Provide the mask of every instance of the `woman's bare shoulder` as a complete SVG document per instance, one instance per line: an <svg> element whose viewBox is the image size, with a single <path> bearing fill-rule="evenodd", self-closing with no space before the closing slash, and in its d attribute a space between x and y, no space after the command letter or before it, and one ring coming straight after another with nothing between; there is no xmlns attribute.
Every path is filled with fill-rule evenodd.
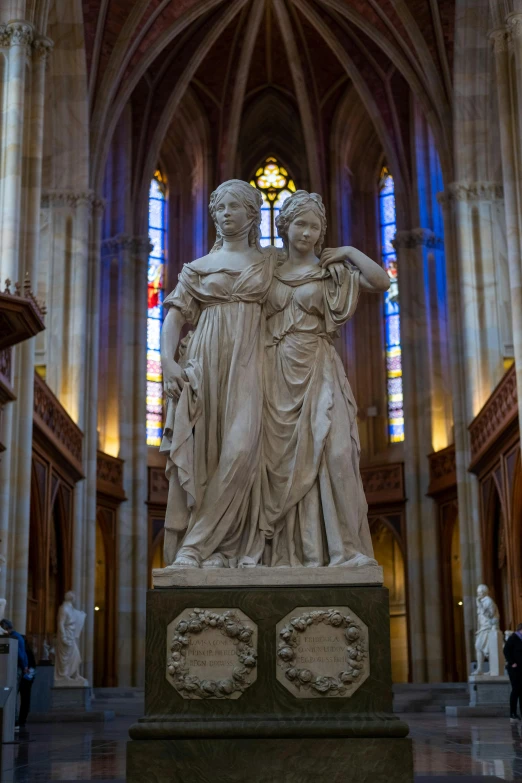
<svg viewBox="0 0 522 783"><path fill-rule="evenodd" d="M187 272L205 273L211 270L215 265L213 262L213 255L210 253L202 257L194 260L188 263L184 264L183 269L189 271Z"/></svg>

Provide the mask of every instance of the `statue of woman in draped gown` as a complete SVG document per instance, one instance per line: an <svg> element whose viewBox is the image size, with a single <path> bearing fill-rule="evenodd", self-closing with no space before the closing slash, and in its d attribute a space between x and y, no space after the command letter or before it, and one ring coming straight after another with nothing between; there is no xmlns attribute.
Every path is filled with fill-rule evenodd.
<svg viewBox="0 0 522 783"><path fill-rule="evenodd" d="M356 404L341 361L333 345L337 330L355 313L360 289L381 293L389 288L389 279L383 268L355 248L347 247L325 251L319 259L326 228L325 210L320 196L300 190L287 199L276 221L287 255L276 268L265 306L267 335L264 364L263 448L261 462L260 530L269 541L263 562L273 566L333 566L375 564L367 517L367 506L359 468L360 448L356 418Z"/></svg>
<svg viewBox="0 0 522 783"><path fill-rule="evenodd" d="M168 400L163 442L160 450L167 455L167 472L169 492L165 523L164 556L167 563L177 567L247 567L257 564L263 550L263 540L257 525L256 493L252 491L259 464L261 441L262 393L262 369L264 346L264 317L262 306L270 285L277 255L274 248L262 249L259 242L262 198L260 192L246 182L231 179L212 192L209 208L217 229L217 241L208 255L183 266L176 289L163 301L167 314L163 325L161 349L164 387ZM174 360L182 326L187 322L194 326L194 332L181 343L179 363Z"/></svg>

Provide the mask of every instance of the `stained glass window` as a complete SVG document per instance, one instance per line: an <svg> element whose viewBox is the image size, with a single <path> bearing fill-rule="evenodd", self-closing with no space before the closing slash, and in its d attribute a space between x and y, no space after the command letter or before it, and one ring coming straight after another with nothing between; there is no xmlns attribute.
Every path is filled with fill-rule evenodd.
<svg viewBox="0 0 522 783"><path fill-rule="evenodd" d="M379 203L381 250L383 263L391 282L390 288L385 294L384 314L385 321L386 363L388 411L388 426L390 442L404 442L404 420L403 397L402 357L400 330L399 283L396 251L392 244L396 231L396 215L394 181L386 165L381 172L379 184Z"/></svg>
<svg viewBox="0 0 522 783"><path fill-rule="evenodd" d="M149 190L149 238L152 246L148 262L148 303L147 326L147 362L146 425L147 446L159 446L162 436L163 396L161 362L160 357L160 335L162 320L162 305L164 293L164 268L166 257L167 240L166 225L166 181L160 171L156 171Z"/></svg>
<svg viewBox="0 0 522 783"><path fill-rule="evenodd" d="M274 157L268 157L255 173L255 175L249 183L260 190L263 198L261 229L261 246L273 245L283 247L282 239L277 236L275 220L284 202L296 189L295 185L288 172Z"/></svg>

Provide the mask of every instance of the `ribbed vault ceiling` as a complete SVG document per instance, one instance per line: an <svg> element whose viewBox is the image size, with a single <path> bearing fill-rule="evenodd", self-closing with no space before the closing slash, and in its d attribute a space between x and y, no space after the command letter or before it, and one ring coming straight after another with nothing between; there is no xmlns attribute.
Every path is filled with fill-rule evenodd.
<svg viewBox="0 0 522 783"><path fill-rule="evenodd" d="M84 7L92 118L92 145L95 187L100 184L110 139L124 107L131 100L137 156L142 169L154 165L165 137L188 90L194 95L208 118L216 179L238 174L238 166L250 166L249 153L254 157L256 115L265 133L269 127L266 111L272 111L277 124L277 106L285 107L288 115L284 122L298 124L294 139L302 144L311 187L321 187L327 174L325 143L341 95L352 84L372 122L389 160L403 180L408 181L407 135L409 131L409 93L413 93L432 126L443 167L451 166L451 122L450 111L454 0L202 0L84 0Z"/></svg>

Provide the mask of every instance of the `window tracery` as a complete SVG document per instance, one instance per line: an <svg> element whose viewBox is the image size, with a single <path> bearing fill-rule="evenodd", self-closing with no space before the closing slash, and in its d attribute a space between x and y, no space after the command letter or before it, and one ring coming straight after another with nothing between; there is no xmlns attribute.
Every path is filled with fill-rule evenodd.
<svg viewBox="0 0 522 783"><path fill-rule="evenodd" d="M296 189L294 182L286 169L278 161L275 157L269 156L256 171L254 176L249 183L260 190L263 199L260 242L262 246L273 245L279 247L283 247L282 239L277 236L275 220L285 201Z"/></svg>

